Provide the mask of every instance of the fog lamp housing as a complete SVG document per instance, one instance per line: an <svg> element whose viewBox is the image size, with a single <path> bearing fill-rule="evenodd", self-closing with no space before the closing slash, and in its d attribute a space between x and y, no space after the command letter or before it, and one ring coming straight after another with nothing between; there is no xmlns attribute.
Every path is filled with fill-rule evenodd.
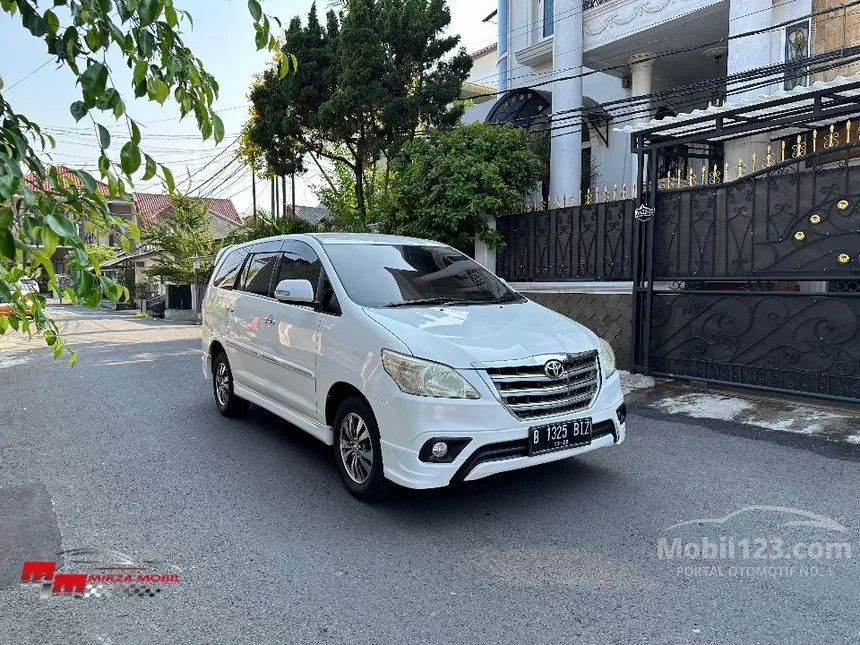
<svg viewBox="0 0 860 645"><path fill-rule="evenodd" d="M419 452L419 458L422 462L437 463L449 463L453 462L471 440L471 438L454 438L443 437L439 438L432 438L424 443Z"/></svg>

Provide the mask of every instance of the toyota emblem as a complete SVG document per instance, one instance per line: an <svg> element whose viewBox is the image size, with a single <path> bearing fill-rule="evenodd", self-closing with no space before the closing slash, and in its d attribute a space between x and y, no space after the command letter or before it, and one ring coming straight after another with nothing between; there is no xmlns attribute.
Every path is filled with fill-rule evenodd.
<svg viewBox="0 0 860 645"><path fill-rule="evenodd" d="M564 373L564 366L562 362L558 360L554 359L546 362L544 369L545 373L549 378L554 379L558 379L562 377Z"/></svg>

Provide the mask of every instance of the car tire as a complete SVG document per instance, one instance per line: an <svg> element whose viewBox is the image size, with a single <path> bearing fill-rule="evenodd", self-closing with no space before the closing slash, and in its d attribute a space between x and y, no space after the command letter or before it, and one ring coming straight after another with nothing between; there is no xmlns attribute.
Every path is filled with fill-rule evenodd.
<svg viewBox="0 0 860 645"><path fill-rule="evenodd" d="M357 498L366 501L377 501L384 496L388 488L388 483L384 476L379 430L373 411L364 399L357 397L349 397L342 402L337 411L333 428L333 450L337 467L349 492Z"/></svg>
<svg viewBox="0 0 860 645"><path fill-rule="evenodd" d="M236 417L244 415L247 411L249 404L246 400L239 398L234 391L234 383L229 361L225 352L220 352L215 358L212 371L213 379L213 392L218 410L225 417Z"/></svg>

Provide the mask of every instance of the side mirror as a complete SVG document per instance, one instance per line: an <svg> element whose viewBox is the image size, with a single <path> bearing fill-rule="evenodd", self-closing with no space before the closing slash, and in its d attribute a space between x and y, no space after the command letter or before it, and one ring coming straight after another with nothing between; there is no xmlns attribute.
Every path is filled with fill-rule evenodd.
<svg viewBox="0 0 860 645"><path fill-rule="evenodd" d="M283 280L278 283L274 292L274 297L281 302L298 303L305 303L310 304L314 303L314 295L311 283L308 280L298 279L296 280Z"/></svg>

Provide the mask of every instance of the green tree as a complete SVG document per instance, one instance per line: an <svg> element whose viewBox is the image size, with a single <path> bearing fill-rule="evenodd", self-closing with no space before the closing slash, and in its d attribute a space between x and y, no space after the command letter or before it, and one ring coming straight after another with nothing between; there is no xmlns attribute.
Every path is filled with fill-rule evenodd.
<svg viewBox="0 0 860 645"><path fill-rule="evenodd" d="M354 176L355 207L361 226L367 226L369 213L365 173L382 159L391 159L421 129L453 126L463 112L458 103L462 83L471 69L472 60L463 49L452 55L460 37L442 35L450 22L450 13L445 0L350 0L340 12L329 11L323 27L313 4L304 27L297 16L287 28L282 49L296 55L302 63L294 73L284 76L280 68L267 70L250 94L255 111L249 138L264 150L269 168L277 175L303 171L306 156L318 163L321 158L342 164Z"/></svg>
<svg viewBox="0 0 860 645"><path fill-rule="evenodd" d="M524 196L535 188L540 177L540 160L534 152L531 134L522 128L477 123L457 127L448 131L435 132L408 143L392 163L392 207L385 228L390 232L438 240L459 248L468 248L478 234L491 246L498 246L504 242L497 232L488 229L487 218L503 216L515 212Z"/></svg>
<svg viewBox="0 0 860 645"><path fill-rule="evenodd" d="M116 231L126 251L139 235L133 224L109 212L108 199L128 199L127 189L137 177L145 181L159 176L170 193L175 189L170 169L157 163L142 144L140 125L126 114L126 101L115 84L106 59L117 52L132 72L131 93L162 104L172 96L184 117L192 113L203 138L221 142L225 128L213 107L219 91L217 82L181 38L183 24L192 25L192 15L176 7L173 0L52 0L50 8L39 7L38 0L0 0L0 12L19 17L22 28L45 43L46 51L80 89L80 98L69 106L75 120L88 119L100 141L99 173L109 188L108 196L100 195L92 174L76 169L67 177L43 162L44 152L55 145L55 140L24 114L17 113L3 94L0 78L0 289L0 298L12 303L12 316L0 317L0 335L10 328L29 334L41 333L58 357L66 346L55 323L45 314L43 298L35 299L30 313L17 283L20 278L47 275L50 287L87 306L97 306L103 292L116 301L128 292L101 272L78 233L81 227L98 232ZM254 23L257 48L275 51L287 70L295 66L293 57L283 55L270 31L270 18L263 14L259 0L248 0L248 8ZM69 286L59 285L50 260L55 250L61 245L70 248ZM128 136L115 143L102 121L111 116L125 125ZM73 364L78 356L72 351L69 359Z"/></svg>
<svg viewBox="0 0 860 645"><path fill-rule="evenodd" d="M355 186L356 181L353 169L340 161L334 161L332 172L323 172L324 182L317 186L315 191L322 205L328 208L333 214L332 228L339 231L360 232L368 232L370 224L375 224L383 220L388 208L388 186L390 179L390 173L386 164L375 162L365 169L363 180L367 217L362 217L357 205Z"/></svg>
<svg viewBox="0 0 860 645"><path fill-rule="evenodd" d="M194 258L204 258L202 266L198 269L197 278L208 276L211 268L214 246L211 233L208 207L202 199L175 194L171 198L171 207L168 215L145 235L144 242L158 250L154 265L146 270L147 275L163 279L174 284L191 284L195 278Z"/></svg>
<svg viewBox="0 0 860 645"><path fill-rule="evenodd" d="M256 219L246 223L232 232L225 241L229 244L239 244L267 237L291 234L317 232L319 227L308 221L297 217L277 217L263 209L258 209Z"/></svg>
<svg viewBox="0 0 860 645"><path fill-rule="evenodd" d="M108 245L86 244L84 249L89 259L93 262L94 266L98 265L99 266L108 261L116 258L118 254L116 247Z"/></svg>

